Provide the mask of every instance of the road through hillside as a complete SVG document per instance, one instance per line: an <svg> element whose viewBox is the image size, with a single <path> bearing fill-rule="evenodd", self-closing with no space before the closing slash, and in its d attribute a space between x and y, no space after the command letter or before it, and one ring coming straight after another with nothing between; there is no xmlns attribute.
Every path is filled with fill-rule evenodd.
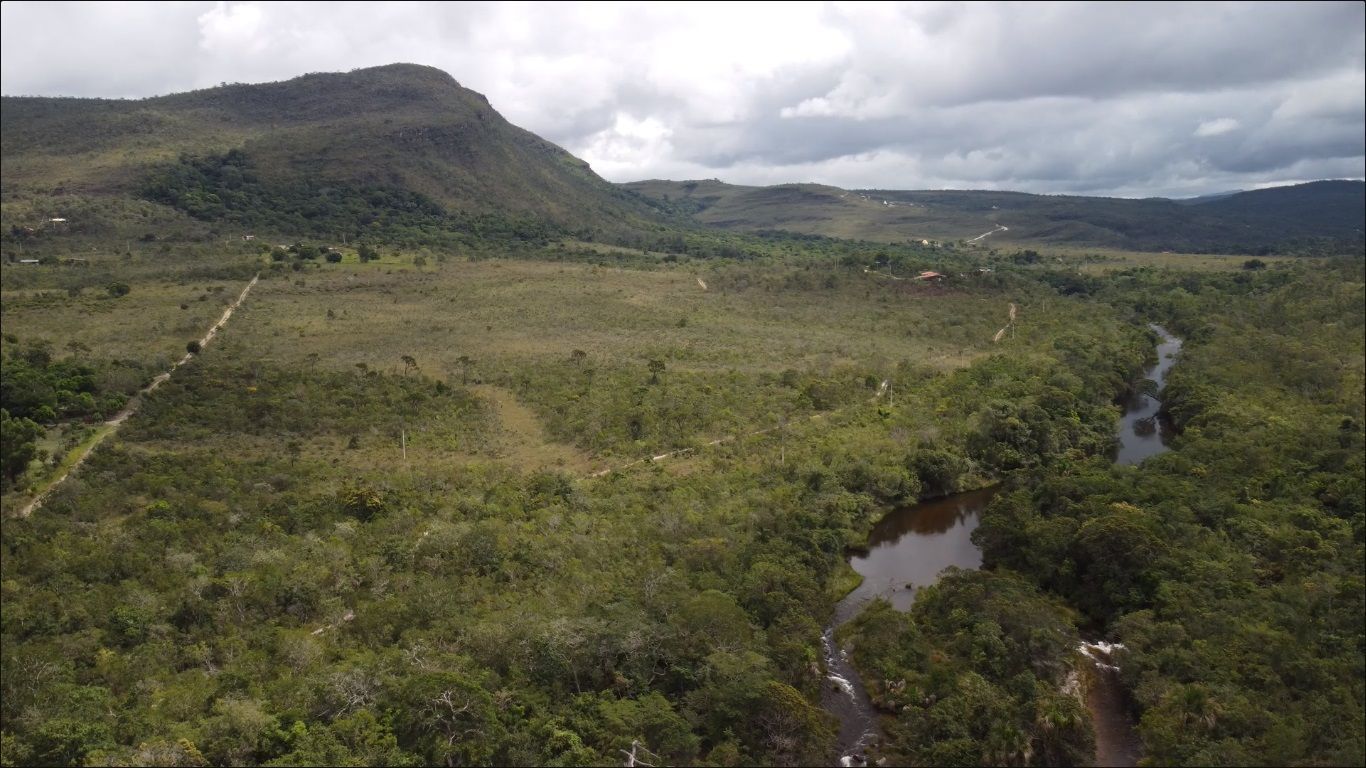
<svg viewBox="0 0 1366 768"><path fill-rule="evenodd" d="M979 241L990 235L994 234L997 232L1008 231L1008 227L1001 225L997 225L996 228L966 241L969 243Z"/></svg>

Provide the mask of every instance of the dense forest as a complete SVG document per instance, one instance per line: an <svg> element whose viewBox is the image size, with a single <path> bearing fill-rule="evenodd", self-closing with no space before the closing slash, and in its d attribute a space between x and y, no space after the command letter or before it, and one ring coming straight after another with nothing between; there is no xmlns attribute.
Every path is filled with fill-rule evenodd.
<svg viewBox="0 0 1366 768"><path fill-rule="evenodd" d="M1017 474L988 509L976 534L991 572L949 577L918 603L910 617L872 609L849 630L859 663L878 681L906 679L912 684L897 694L906 704L889 730L891 752L916 763L1067 763L1042 736L1065 734L1050 699L1066 672L1057 662L1067 644L1039 645L1043 637L1077 639L1077 625L1123 644L1118 660L1148 759L1155 764L1359 763L1366 745L1363 717L1364 502L1362 416L1363 281L1361 259L1347 259L1293 272L1198 276L1135 271L1092 284L1098 298L1176 328L1189 339L1163 397L1179 435L1170 452L1135 467L1119 467L1100 455ZM1027 754L1028 737L1015 736L1016 752L987 752L1000 722L1012 722L1046 749ZM1043 697L1021 681L1011 663L1052 667ZM1004 716L973 704L975 695L1015 707ZM982 582L992 584L992 595L1020 593L1002 606L981 596ZM943 719L956 706L981 714L954 718L948 732ZM962 669L925 662L935 649ZM955 735L976 752L950 754ZM1050 600L1071 607L1075 614L1049 607ZM999 651L986 651L983 642L1005 643ZM1076 731L1075 711L1062 721Z"/></svg>

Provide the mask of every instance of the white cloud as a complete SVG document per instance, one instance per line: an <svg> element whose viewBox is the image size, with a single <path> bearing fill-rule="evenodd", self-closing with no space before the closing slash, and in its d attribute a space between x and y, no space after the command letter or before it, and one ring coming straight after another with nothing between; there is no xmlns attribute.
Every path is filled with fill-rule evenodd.
<svg viewBox="0 0 1366 768"><path fill-rule="evenodd" d="M1216 136L1233 132L1239 128L1240 124L1238 120L1231 118L1218 118L1218 119L1201 122L1193 134L1198 137L1207 137Z"/></svg>
<svg viewBox="0 0 1366 768"><path fill-rule="evenodd" d="M580 154L598 173L610 176L627 175L643 167L651 167L667 161L673 153L670 138L672 131L662 122L654 118L638 119L628 114L618 114L611 128L600 131L587 141Z"/></svg>
<svg viewBox="0 0 1366 768"><path fill-rule="evenodd" d="M230 5L221 1L217 6L198 17L200 32L200 45L204 50L217 54L238 54L244 51L259 53L267 46L268 38L261 27L265 15L260 6L247 4Z"/></svg>

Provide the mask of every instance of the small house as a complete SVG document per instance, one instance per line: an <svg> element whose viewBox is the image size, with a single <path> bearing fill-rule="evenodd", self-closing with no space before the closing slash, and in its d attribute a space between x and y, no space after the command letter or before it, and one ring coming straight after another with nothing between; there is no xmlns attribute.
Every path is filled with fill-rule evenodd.
<svg viewBox="0 0 1366 768"><path fill-rule="evenodd" d="M29 264L36 265L41 262L37 259L21 259L17 262L20 264Z"/></svg>
<svg viewBox="0 0 1366 768"><path fill-rule="evenodd" d="M927 282L939 282L945 279L947 277L940 273L933 271L922 271L915 279Z"/></svg>

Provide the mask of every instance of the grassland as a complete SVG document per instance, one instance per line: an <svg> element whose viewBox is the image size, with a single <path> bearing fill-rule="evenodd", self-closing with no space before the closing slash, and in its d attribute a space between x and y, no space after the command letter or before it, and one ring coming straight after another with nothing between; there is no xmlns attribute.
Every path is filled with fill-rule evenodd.
<svg viewBox="0 0 1366 768"><path fill-rule="evenodd" d="M130 359L163 368L184 353L186 343L212 325L241 289L241 283L220 280L206 280L189 283L152 281L135 283L130 294L115 299L100 288L87 289L75 298L54 290L33 289L3 292L3 318L8 330L26 340L48 342L60 354L72 354L107 359ZM76 352L70 346L74 341L85 347Z"/></svg>
<svg viewBox="0 0 1366 768"><path fill-rule="evenodd" d="M675 267L646 271L526 261L452 261L438 267L389 269L343 263L295 279L269 282L250 314L269 318L269 328L247 328L266 356L296 362L311 352L344 369L361 362L378 369L399 366L397 350L411 350L427 358L423 367L450 377L460 355L479 357L478 369L492 378L500 360L568 358L574 349L616 360L662 359L680 370L778 372L790 367L828 367L873 360L896 361L913 358L941 368L957 367L983 348L998 309L983 295L897 289L828 267L779 271L733 267ZM362 330L373 343L358 347L353 341Z"/></svg>
<svg viewBox="0 0 1366 768"><path fill-rule="evenodd" d="M477 440L437 446L450 428L418 422L406 429L410 461L431 464L493 459L521 470L552 468L581 474L663 451L698 445L865 402L873 384L907 368L933 373L959 369L990 351L1005 308L999 280L968 278L949 288L888 281L823 260L753 264L665 259L664 253L644 253L644 267L620 268L583 263L471 258L427 251L412 256L386 251L379 260L362 264L348 248L340 263L305 262L297 272L260 254L254 245L232 244L165 251L96 255L84 266L5 265L4 321L8 333L26 342L45 341L58 355L100 362L135 359L137 366L101 368L128 378L123 389L134 389L182 354L187 340L199 337L240 289L238 281L199 278L205 256L240 274L263 269L265 276L224 334L225 354L270 369L362 376L366 374L417 375L472 389L490 423ZM391 460L398 444L389 425L383 439L352 441L349 433L305 441L300 451L314 460L357 467ZM100 287L106 280L128 282L130 294L114 299ZM255 436L231 447L250 454L270 447ZM697 465L694 459L673 464L680 472ZM23 499L9 493L7 509ZM1024 292L1009 297L1028 304Z"/></svg>

